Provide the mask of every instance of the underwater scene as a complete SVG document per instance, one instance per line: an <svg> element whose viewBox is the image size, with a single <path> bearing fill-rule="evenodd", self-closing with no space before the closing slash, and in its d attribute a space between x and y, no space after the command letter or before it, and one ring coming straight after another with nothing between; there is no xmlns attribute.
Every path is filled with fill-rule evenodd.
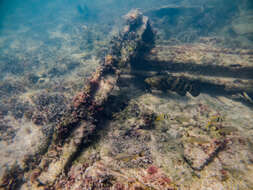
<svg viewBox="0 0 253 190"><path fill-rule="evenodd" d="M0 0L0 190L253 190L253 0L52 0Z"/></svg>

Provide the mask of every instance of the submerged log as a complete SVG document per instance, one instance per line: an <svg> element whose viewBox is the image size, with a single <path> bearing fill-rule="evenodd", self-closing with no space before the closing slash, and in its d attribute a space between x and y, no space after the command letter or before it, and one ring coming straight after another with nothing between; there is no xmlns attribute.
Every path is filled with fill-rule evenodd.
<svg viewBox="0 0 253 190"><path fill-rule="evenodd" d="M132 60L149 50L153 43L153 32L150 26L148 17L143 16L138 10L133 10L125 16L126 21L126 25L123 31L119 35L114 37L111 42L111 48L101 65L91 77L83 90L74 97L73 102L69 110L56 127L53 135L52 142L46 154L42 156L42 158L38 164L38 167L27 173L26 176L30 176L31 180L28 179L27 188L35 189L44 186L48 187L53 186L56 180L71 164L80 152L84 146L90 142L90 137L97 131L97 124L104 119L103 112L109 98L114 88L117 88L118 83L121 73L121 69L132 70Z"/></svg>
<svg viewBox="0 0 253 190"><path fill-rule="evenodd" d="M63 121L63 123L59 124L55 133L54 137L54 141L57 143L67 134L69 133L69 130L73 129L72 125L77 125L80 121L85 120L91 121L91 123L96 123L98 119L100 113L103 109L109 96L112 91L116 86L121 74L121 70L126 69L131 72L132 68L132 61L135 57L139 57L143 52L147 51L152 47L153 43L153 32L150 26L148 18L144 16L137 10L134 10L126 15L126 25L122 33L115 37L111 42L112 46L108 54L103 61L102 64L91 77L85 87L83 91L76 95L74 99L70 116L71 116L71 121L67 122Z"/></svg>
<svg viewBox="0 0 253 190"><path fill-rule="evenodd" d="M194 43L196 44L165 46L160 46L158 45L152 49L150 53L144 58L145 66L137 69L143 72L135 72L147 76L146 82L153 88L163 90L170 90L178 92L184 96L190 87L189 84L195 87L198 92L193 95L197 95L201 92L213 90L213 93L222 93L235 94L244 92L253 97L253 51L246 49L230 49L218 47L204 43ZM166 87L154 84L154 80L159 80L163 80L163 81L167 80L182 81L189 85L184 85L183 83L177 84L174 83L173 89L169 83ZM154 72L154 71L159 73L150 77L150 72ZM178 88L174 87L178 85Z"/></svg>

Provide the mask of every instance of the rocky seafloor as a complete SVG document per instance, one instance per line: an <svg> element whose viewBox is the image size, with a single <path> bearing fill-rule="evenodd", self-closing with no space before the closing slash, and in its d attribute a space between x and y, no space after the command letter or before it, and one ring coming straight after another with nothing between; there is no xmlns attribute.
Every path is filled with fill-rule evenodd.
<svg viewBox="0 0 253 190"><path fill-rule="evenodd" d="M219 36L200 38L190 44L186 34L167 40L161 39L164 33L158 30L159 22L153 24L157 32L150 28L150 21L137 11L133 11L126 16L126 26L118 37L113 38L104 59L99 53L103 52L102 48L108 41L104 42L88 55L79 50L71 49L66 50L62 44L52 49L42 58L49 57L50 51L55 55L65 53L67 61L59 56L60 67L50 63L44 69L30 68L28 57L21 57L19 61L29 66L17 68L15 64L1 82L0 89L1 103L0 107L1 141L1 178L0 189L137 189L252 189L253 167L253 112L252 108L253 86L252 75L253 61L251 44L246 40L238 42L242 39L250 39L251 31L242 32L231 44L229 49L227 39ZM62 34L57 30L54 36L63 43ZM159 10L149 12L152 19L161 19L159 13L157 17L151 16ZM16 78L11 75L21 69L22 74ZM35 56L37 59L40 48L35 48ZM166 11L177 8L163 7ZM34 58L30 57L31 61L30 65L34 64ZM22 69L30 69L34 72L27 72ZM78 39L76 43L83 40ZM165 28L165 33L169 30Z"/></svg>

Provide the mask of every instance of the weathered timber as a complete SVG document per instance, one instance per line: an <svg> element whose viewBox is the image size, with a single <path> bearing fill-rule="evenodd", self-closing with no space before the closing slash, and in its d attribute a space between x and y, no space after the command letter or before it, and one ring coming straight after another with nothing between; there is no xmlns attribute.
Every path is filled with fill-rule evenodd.
<svg viewBox="0 0 253 190"><path fill-rule="evenodd" d="M171 72L180 72L185 71L200 74L219 76L227 77L242 78L248 78L253 79L253 51L251 50L236 49L234 50L231 49L214 47L209 45L199 43L191 45L167 46L157 46L151 50L151 53L146 57L147 65L149 65L148 69L165 69Z"/></svg>
<svg viewBox="0 0 253 190"><path fill-rule="evenodd" d="M121 74L121 69L125 69L131 72L132 68L132 60L149 50L153 42L153 33L148 18L144 16L137 10L132 11L126 15L126 25L123 31L119 35L114 37L111 42L111 48L108 54L102 62L101 66L96 71L88 81L88 84L86 84L84 90L79 93L74 97L73 102L69 110L56 127L53 135L52 142L46 154L42 158L37 168L34 169L26 174L33 180L28 180L27 187L36 189L42 186L49 187L53 186L56 180L68 167L81 150L84 145L88 143L90 138L97 130L97 124L104 119L103 112L109 98L114 88L116 88Z"/></svg>
<svg viewBox="0 0 253 190"><path fill-rule="evenodd" d="M253 51L248 49L230 49L212 46L208 44L200 43L194 43L196 44L188 45L156 46L151 51L144 59L145 66L140 67L134 72L138 75L147 76L146 82L154 88L162 90L166 90L165 86L161 87L161 85L155 85L154 80L156 76L163 81L174 78L174 81L184 81L189 84L194 84L197 88L198 91L214 90L216 92L234 94L242 92L245 92L251 96L253 95ZM181 95L184 95L190 87L186 85ZM171 90L178 92L182 91L173 87ZM167 83L167 91L171 88ZM182 85L178 88L183 88Z"/></svg>

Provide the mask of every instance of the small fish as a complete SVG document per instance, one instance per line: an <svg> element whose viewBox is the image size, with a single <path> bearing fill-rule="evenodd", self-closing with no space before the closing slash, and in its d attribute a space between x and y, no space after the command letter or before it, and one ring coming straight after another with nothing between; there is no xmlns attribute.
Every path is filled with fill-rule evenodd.
<svg viewBox="0 0 253 190"><path fill-rule="evenodd" d="M176 116L175 119L177 121L180 123L187 122L189 122L190 119L186 117L182 116Z"/></svg>
<svg viewBox="0 0 253 190"><path fill-rule="evenodd" d="M157 116L155 120L158 121L164 120L165 116L164 115L166 114L161 114Z"/></svg>
<svg viewBox="0 0 253 190"><path fill-rule="evenodd" d="M132 160L136 160L137 158L145 156L144 155L144 151L141 152L136 154L129 155L128 153L122 153L118 154L115 158L116 160L121 161L127 162Z"/></svg>
<svg viewBox="0 0 253 190"><path fill-rule="evenodd" d="M97 18L96 10L93 8L92 9L85 4L79 4L79 6L78 4L76 8L77 10L77 11L81 17L88 20L92 19Z"/></svg>
<svg viewBox="0 0 253 190"><path fill-rule="evenodd" d="M224 127L220 129L219 128L219 132L225 134L229 134L237 131L239 130L234 127Z"/></svg>
<svg viewBox="0 0 253 190"><path fill-rule="evenodd" d="M242 97L246 100L251 103L253 103L253 101L252 99L246 92L242 92Z"/></svg>
<svg viewBox="0 0 253 190"><path fill-rule="evenodd" d="M89 10L87 5L80 5L80 3L77 7L77 9L80 15L81 14L87 16L88 16Z"/></svg>
<svg viewBox="0 0 253 190"><path fill-rule="evenodd" d="M211 117L210 120L212 122L222 122L223 120L223 118L219 115L215 115Z"/></svg>
<svg viewBox="0 0 253 190"><path fill-rule="evenodd" d="M185 141L189 143L193 143L204 144L210 143L211 142L207 140L202 137L198 137L192 136L188 138L185 140Z"/></svg>

